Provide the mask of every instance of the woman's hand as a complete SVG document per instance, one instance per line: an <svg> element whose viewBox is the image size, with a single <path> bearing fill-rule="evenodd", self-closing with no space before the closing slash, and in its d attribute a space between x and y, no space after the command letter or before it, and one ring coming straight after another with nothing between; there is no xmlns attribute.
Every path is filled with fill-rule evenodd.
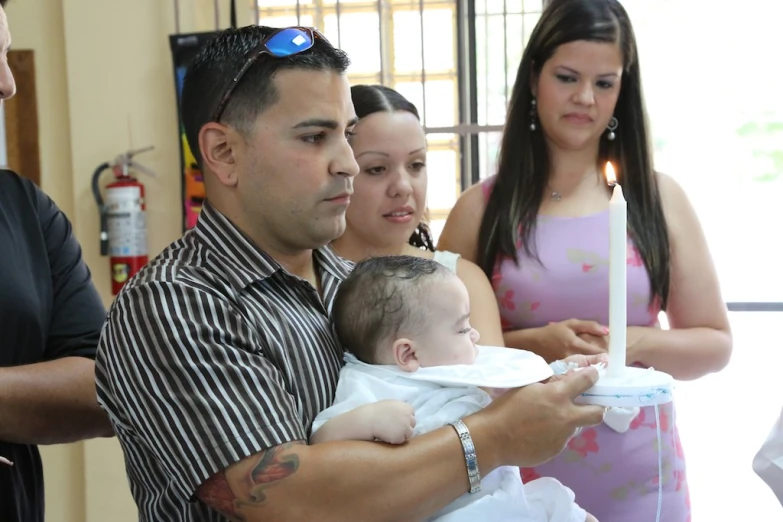
<svg viewBox="0 0 783 522"><path fill-rule="evenodd" d="M610 335L604 335L598 336L588 333L580 333L576 335L581 339L594 346L597 347L605 352L608 352L609 346Z"/></svg>
<svg viewBox="0 0 783 522"><path fill-rule="evenodd" d="M580 354L585 355L596 355L608 352L608 328L594 321L574 319L569 319L564 321L550 323L546 326L520 329L504 333L504 339L506 346L531 351L541 356L548 362L564 359L572 355Z"/></svg>
<svg viewBox="0 0 783 522"><path fill-rule="evenodd" d="M639 355L638 350L641 340L642 342L650 329L660 330L660 326L657 322L655 325L647 327L630 326L626 328L626 339L627 359L626 364L631 365L639 361ZM607 335L598 336L588 333L580 333L576 334L579 338L608 353L611 334Z"/></svg>
<svg viewBox="0 0 783 522"><path fill-rule="evenodd" d="M594 321L589 321L574 319L564 321L551 323L541 329L539 343L542 349L554 359L564 359L574 354L595 355L608 352L608 328Z"/></svg>

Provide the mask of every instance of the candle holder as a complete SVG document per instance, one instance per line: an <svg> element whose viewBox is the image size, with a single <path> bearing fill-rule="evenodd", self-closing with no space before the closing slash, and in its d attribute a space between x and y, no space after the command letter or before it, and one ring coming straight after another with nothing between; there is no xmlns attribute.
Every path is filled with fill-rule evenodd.
<svg viewBox="0 0 783 522"><path fill-rule="evenodd" d="M599 369L600 378L596 384L575 399L575 403L598 405L608 407L638 407L662 405L672 401L672 391L674 380L672 376L666 373L649 368L644 368L625 366L620 370L612 374L607 373L604 363L595 366Z"/></svg>

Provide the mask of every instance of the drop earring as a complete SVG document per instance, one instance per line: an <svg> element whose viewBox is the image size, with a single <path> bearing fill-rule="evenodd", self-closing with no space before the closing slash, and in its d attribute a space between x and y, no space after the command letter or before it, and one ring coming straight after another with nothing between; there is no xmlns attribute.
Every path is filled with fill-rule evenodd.
<svg viewBox="0 0 783 522"><path fill-rule="evenodd" d="M536 100L534 96L531 100L530 119L530 129L531 131L535 131L537 127L536 124L536 113L537 115L536 106Z"/></svg>
<svg viewBox="0 0 783 522"><path fill-rule="evenodd" d="M618 128L619 124L617 118L613 116L610 120L607 126L608 133L606 138L610 141L612 141L617 137L614 131Z"/></svg>

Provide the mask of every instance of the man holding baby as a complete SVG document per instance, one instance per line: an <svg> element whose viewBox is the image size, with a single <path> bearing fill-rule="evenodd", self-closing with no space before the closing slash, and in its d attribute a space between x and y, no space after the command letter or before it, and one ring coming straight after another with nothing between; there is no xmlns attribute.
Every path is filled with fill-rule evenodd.
<svg viewBox="0 0 783 522"><path fill-rule="evenodd" d="M446 426L397 445L363 441L337 441L311 445L306 443L314 416L331 405L343 356L329 316L337 289L353 268L326 246L342 233L357 165L348 141L356 119L345 71L349 60L314 29L247 27L226 31L207 44L190 65L183 87L182 108L185 131L205 176L207 197L198 225L165 250L122 290L112 307L101 340L96 369L99 400L110 416L125 454L131 487L142 520L204 520L405 521L426 519L471 489L471 446L481 475L503 466L535 466L558 454L578 428L601 422L604 410L599 406L574 405L573 399L593 385L599 376L593 368L510 391L479 412L464 418L467 437Z"/></svg>

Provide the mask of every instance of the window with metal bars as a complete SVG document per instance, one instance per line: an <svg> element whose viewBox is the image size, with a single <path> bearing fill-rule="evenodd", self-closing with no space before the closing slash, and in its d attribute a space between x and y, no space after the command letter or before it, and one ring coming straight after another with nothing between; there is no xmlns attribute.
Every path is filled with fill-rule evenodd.
<svg viewBox="0 0 783 522"><path fill-rule="evenodd" d="M352 61L348 76L352 84L381 83L397 90L415 104L420 111L428 142L428 202L431 225L436 238L460 193L471 184L494 173L498 148L508 100L524 45L541 12L542 0L258 0L258 24L278 27L296 25L314 26L320 29L331 42L348 53Z"/></svg>

